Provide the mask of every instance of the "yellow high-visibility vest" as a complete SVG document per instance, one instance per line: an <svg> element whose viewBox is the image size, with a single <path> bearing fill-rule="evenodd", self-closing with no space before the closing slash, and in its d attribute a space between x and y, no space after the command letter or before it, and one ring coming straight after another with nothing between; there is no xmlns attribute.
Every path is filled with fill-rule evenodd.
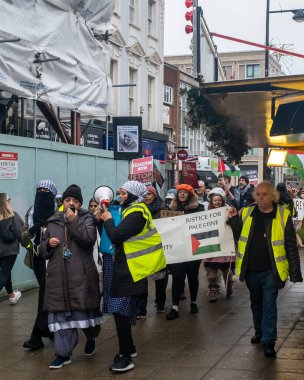
<svg viewBox="0 0 304 380"><path fill-rule="evenodd" d="M279 276L282 281L286 281L288 277L289 273L289 265L285 249L285 242L284 233L288 217L290 215L290 211L283 207L278 205L276 215L272 222L271 235L271 243L274 255L274 259ZM238 241L238 249L236 255L236 274L240 277L244 257L248 241L249 234L251 227L252 223L252 219L251 214L255 206L251 206L243 209L242 216L242 221L243 225L240 237Z"/></svg>
<svg viewBox="0 0 304 380"><path fill-rule="evenodd" d="M134 282L138 281L151 275L165 268L166 264L165 257L160 234L157 231L153 223L151 214L147 207L144 203L138 203L133 205L132 205L123 211L122 218L123 219L133 212L141 212L146 221L146 223L143 229L140 233L124 242L123 246L127 261L128 266Z"/></svg>

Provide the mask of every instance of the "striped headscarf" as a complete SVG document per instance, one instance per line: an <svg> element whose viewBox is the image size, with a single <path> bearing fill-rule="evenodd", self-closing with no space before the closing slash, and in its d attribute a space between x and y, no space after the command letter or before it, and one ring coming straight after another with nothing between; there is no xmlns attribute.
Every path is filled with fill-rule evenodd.
<svg viewBox="0 0 304 380"><path fill-rule="evenodd" d="M147 189L145 185L144 184L137 181L128 181L124 183L121 188L122 188L128 192L129 193L135 195L138 199L134 202L132 203L136 203L143 202L147 193Z"/></svg>

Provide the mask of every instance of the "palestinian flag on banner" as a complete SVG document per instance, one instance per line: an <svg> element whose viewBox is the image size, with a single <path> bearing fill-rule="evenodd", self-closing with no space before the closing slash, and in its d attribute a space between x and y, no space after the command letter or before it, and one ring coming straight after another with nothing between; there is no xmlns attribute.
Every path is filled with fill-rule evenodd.
<svg viewBox="0 0 304 380"><path fill-rule="evenodd" d="M219 232L218 230L212 230L210 231L204 232L191 235L192 249L192 254L194 255L211 253L216 252L221 252L221 248L220 244L216 243L218 242Z"/></svg>
<svg viewBox="0 0 304 380"><path fill-rule="evenodd" d="M240 176L240 170L238 166L230 163L222 159L219 159L218 168L218 172L220 172L226 175L231 176Z"/></svg>
<svg viewBox="0 0 304 380"><path fill-rule="evenodd" d="M288 150L288 152L286 162L287 164L295 173L301 180L304 180L304 152L302 151L292 150Z"/></svg>

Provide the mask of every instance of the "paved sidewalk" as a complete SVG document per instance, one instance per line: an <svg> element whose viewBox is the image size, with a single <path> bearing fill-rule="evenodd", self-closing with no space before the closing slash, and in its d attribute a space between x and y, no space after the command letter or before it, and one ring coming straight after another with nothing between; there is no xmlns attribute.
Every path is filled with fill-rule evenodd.
<svg viewBox="0 0 304 380"><path fill-rule="evenodd" d="M72 364L57 370L49 370L48 365L54 356L52 344L48 339L44 339L45 349L31 352L22 348L23 341L30 336L37 299L37 290L25 292L16 306L9 305L7 300L0 301L0 380L43 380L54 379L77 380L84 379L93 380L121 378L156 380L167 379L188 380L236 380L240 379L257 380L300 380L304 378L304 284L288 284L279 294L279 313L277 350L278 354L276 359L264 358L262 347L250 345L250 338L253 333L251 315L247 290L243 284L237 283L233 297L227 301L223 294L216 304L207 303L207 286L203 267L201 267L201 282L198 300L200 312L196 314L189 314L189 295L185 301L181 301L180 318L174 321L165 321L165 314L157 314L153 303L154 299L153 283L150 284L148 315L147 320L140 320L134 330L134 335L138 356L135 360L135 369L127 373L118 375L110 372L108 367L117 351L118 344L112 317L107 318L97 342L96 354L91 358L83 357L84 335L80 332L80 341L72 358ZM169 287L167 300L171 299ZM169 301L166 307L169 311Z"/></svg>

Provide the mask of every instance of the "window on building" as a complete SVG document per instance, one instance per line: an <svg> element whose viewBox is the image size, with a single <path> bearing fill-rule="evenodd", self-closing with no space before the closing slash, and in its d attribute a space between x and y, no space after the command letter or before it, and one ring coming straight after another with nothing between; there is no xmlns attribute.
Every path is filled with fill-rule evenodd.
<svg viewBox="0 0 304 380"><path fill-rule="evenodd" d="M171 128L164 127L163 130L164 130L164 134L168 135L169 137L169 141L173 141L173 129Z"/></svg>
<svg viewBox="0 0 304 380"><path fill-rule="evenodd" d="M135 91L136 87L134 86L129 86L129 116L131 116L135 114ZM130 68L129 71L129 83L132 84L136 84L137 80L137 71L132 68Z"/></svg>
<svg viewBox="0 0 304 380"><path fill-rule="evenodd" d="M129 21L131 24L135 24L136 22L136 0L129 0Z"/></svg>
<svg viewBox="0 0 304 380"><path fill-rule="evenodd" d="M152 108L154 96L154 90L155 92L154 85L155 80L153 77L149 76L148 79L148 128L149 130L152 126L153 124L153 117Z"/></svg>
<svg viewBox="0 0 304 380"><path fill-rule="evenodd" d="M163 100L164 102L172 105L173 103L173 88L167 85L164 85L164 100Z"/></svg>
<svg viewBox="0 0 304 380"><path fill-rule="evenodd" d="M260 65L258 64L248 64L250 65L246 65L246 78L259 78L260 76Z"/></svg>
<svg viewBox="0 0 304 380"><path fill-rule="evenodd" d="M150 35L154 35L155 33L155 28L154 30L155 24L154 19L155 21L155 1L153 0L149 0L148 5L148 34Z"/></svg>
<svg viewBox="0 0 304 380"><path fill-rule="evenodd" d="M225 73L225 78L229 80L230 78L231 80L232 70L232 66L230 65L223 65L224 75Z"/></svg>
<svg viewBox="0 0 304 380"><path fill-rule="evenodd" d="M111 59L110 68L110 76L112 80L112 84L113 82L114 84L118 82L117 74L118 62L115 60Z"/></svg>

